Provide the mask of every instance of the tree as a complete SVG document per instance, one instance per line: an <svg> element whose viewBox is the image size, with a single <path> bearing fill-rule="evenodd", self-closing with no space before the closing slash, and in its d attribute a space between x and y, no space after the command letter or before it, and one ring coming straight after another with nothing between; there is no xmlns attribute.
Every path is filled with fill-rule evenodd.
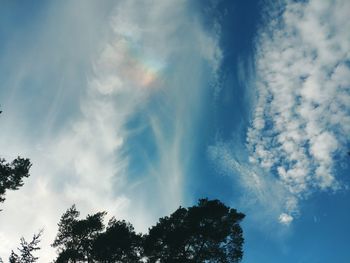
<svg viewBox="0 0 350 263"><path fill-rule="evenodd" d="M22 237L20 241L20 246L18 249L20 253L20 255L16 254L13 250L11 253L9 260L10 263L32 263L37 262L38 258L33 255L33 251L34 252L40 249L39 245L41 236L42 236L43 230L40 230L38 234L34 234L33 238L32 239L29 243Z"/></svg>
<svg viewBox="0 0 350 263"><path fill-rule="evenodd" d="M184 208L181 207L168 217L160 218L159 222L149 230L149 232L144 241L144 246L145 254L149 262L169 263L174 262L192 263L209 262L232 263L239 262L242 258L243 253L242 248L244 242L242 229L239 224L244 217L244 215L226 206L218 200L201 199L196 207Z"/></svg>
<svg viewBox="0 0 350 263"><path fill-rule="evenodd" d="M78 219L80 213L73 204L62 216L58 225L58 233L52 246L58 248L58 256L55 262L114 262L137 262L141 255L141 243L142 239L140 235L135 233L133 226L125 221L119 221L114 218L110 219L106 229L104 229L103 220L106 212L100 212L93 215L89 215L84 219Z"/></svg>
<svg viewBox="0 0 350 263"><path fill-rule="evenodd" d="M79 262L126 263L146 262L151 263L171 263L175 262L188 263L237 263L241 261L243 253L243 233L239 224L244 217L242 213L226 206L218 200L201 199L196 206L185 208L181 207L168 217L160 218L158 223L149 229L148 234L144 235L136 234L132 225L124 220L119 221L114 218L110 219L106 229L103 225L104 212L89 215L84 219L78 219L79 213L74 205L63 214L59 223L59 231L53 244L58 250L58 256L55 262Z"/></svg>
<svg viewBox="0 0 350 263"><path fill-rule="evenodd" d="M0 157L0 203L5 202L5 195L7 190L15 190L19 189L19 187L23 186L23 178L30 176L29 171L31 165L30 160L25 158L18 157L10 163L6 162L6 160ZM1 113L3 111L0 111L0 115Z"/></svg>
<svg viewBox="0 0 350 263"><path fill-rule="evenodd" d="M3 203L5 201L5 197L7 190L18 190L24 184L23 179L30 176L29 171L32 165L29 159L25 158L18 157L9 164L4 158L0 158L0 203ZM18 256L13 250L10 256L9 261L11 263L27 263L36 262L38 258L33 256L32 252L41 249L38 245L43 231L41 231L37 234L34 234L32 241L28 243L22 236L21 241L21 247L17 249L21 252L21 256ZM0 257L0 263L4 262ZM0 115L2 112L0 109Z"/></svg>
<svg viewBox="0 0 350 263"><path fill-rule="evenodd" d="M20 261L20 257L12 250L11 254L9 258L9 263L19 263Z"/></svg>
<svg viewBox="0 0 350 263"><path fill-rule="evenodd" d="M137 262L141 259L142 249L141 243L142 239L140 234L136 234L132 225L125 221L118 221L113 217L109 222L105 232L99 234L93 244L92 254L94 259L98 262L110 263L129 262Z"/></svg>
<svg viewBox="0 0 350 263"><path fill-rule="evenodd" d="M0 203L5 201L5 195L7 190L15 190L19 189L19 187L23 186L23 178L30 176L29 171L31 165L30 160L25 158L18 157L10 163L7 163L5 159L0 158Z"/></svg>
<svg viewBox="0 0 350 263"><path fill-rule="evenodd" d="M92 262L91 252L92 250L92 243L100 232L104 229L103 220L106 213L102 212L87 216L86 219L78 219L80 213L76 209L75 205L74 205L66 211L62 216L58 226L59 227L57 235L52 246L58 249L59 255L55 262Z"/></svg>

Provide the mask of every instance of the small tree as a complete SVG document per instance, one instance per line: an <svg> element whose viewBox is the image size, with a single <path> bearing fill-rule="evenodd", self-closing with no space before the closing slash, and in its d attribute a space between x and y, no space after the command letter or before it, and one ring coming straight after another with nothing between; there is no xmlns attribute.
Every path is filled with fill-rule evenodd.
<svg viewBox="0 0 350 263"><path fill-rule="evenodd" d="M10 163L7 163L5 159L0 159L0 203L5 201L5 195L7 190L15 190L19 189L19 187L23 186L23 178L29 177L29 170L31 166L30 160L25 158L18 157Z"/></svg>
<svg viewBox="0 0 350 263"><path fill-rule="evenodd" d="M34 234L33 238L32 239L29 243L22 237L20 241L20 246L18 249L20 253L20 255L16 254L13 250L11 253L9 260L10 263L32 263L37 262L38 258L33 255L33 251L34 252L40 249L39 245L41 236L42 236L43 230L40 230L38 234Z"/></svg>
<svg viewBox="0 0 350 263"><path fill-rule="evenodd" d="M32 165L29 159L25 158L18 157L9 164L4 158L0 158L0 203L3 203L5 201L5 197L7 190L18 190L24 184L23 179L30 176L29 171ZM20 256L13 251L12 251L8 261L11 263L27 263L36 262L38 258L33 256L33 252L40 249L38 245L43 231L41 231L37 234L34 234L32 241L28 243L23 237L21 239L20 248L18 248ZM0 263L4 262L0 257ZM2 112L0 109L0 115Z"/></svg>
<svg viewBox="0 0 350 263"><path fill-rule="evenodd" d="M5 195L7 190L15 190L19 189L19 187L23 186L23 178L29 177L29 170L32 164L30 163L29 159L18 157L9 164L4 158L0 158L0 203L5 202ZM2 112L0 110L0 115Z"/></svg>

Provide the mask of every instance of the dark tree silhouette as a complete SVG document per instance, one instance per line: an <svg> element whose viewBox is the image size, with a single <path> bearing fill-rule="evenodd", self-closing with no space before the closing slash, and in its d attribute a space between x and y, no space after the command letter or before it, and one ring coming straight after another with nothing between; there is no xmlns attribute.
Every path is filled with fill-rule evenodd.
<svg viewBox="0 0 350 263"><path fill-rule="evenodd" d="M93 244L93 258L98 262L110 263L129 262L138 262L141 257L142 253L142 245L141 247L142 238L140 234L136 234L132 225L125 221L119 221L114 218L112 218L109 222L105 232L101 233L96 239Z"/></svg>
<svg viewBox="0 0 350 263"><path fill-rule="evenodd" d="M29 177L29 170L31 166L29 159L18 157L10 163L6 162L6 160L0 157L0 203L5 202L5 195L7 190L15 190L19 189L19 187L23 186L23 178ZM2 112L0 110L0 115Z"/></svg>
<svg viewBox="0 0 350 263"><path fill-rule="evenodd" d="M149 233L143 236L135 233L133 226L125 221L119 221L112 217L105 229L103 225L104 212L89 215L84 219L78 219L79 213L74 205L63 214L60 221L58 234L53 244L58 250L58 256L55 262L80 262L127 263L145 262L154 263L171 263L175 262L188 263L238 263L242 259L243 251L243 233L239 224L244 217L244 215L226 206L218 200L201 199L196 206L185 208L181 207L168 217L160 218L158 223L149 229Z"/></svg>
<svg viewBox="0 0 350 263"><path fill-rule="evenodd" d="M23 179L30 176L29 171L32 165L29 159L25 158L18 157L9 164L4 158L0 158L0 203L3 203L5 201L5 197L7 190L18 190L24 184ZM43 231L41 231L37 234L34 234L32 241L28 243L22 236L20 242L20 248L18 248L20 256L13 251L12 251L8 261L11 263L27 263L36 262L38 258L33 255L32 253L41 248L38 246ZM4 262L0 257L0 263ZM0 115L2 112L0 109Z"/></svg>
<svg viewBox="0 0 350 263"><path fill-rule="evenodd" d="M234 263L239 262L242 258L243 253L242 248L244 240L242 230L239 224L244 217L243 213L239 213L234 209L230 209L218 200L201 199L196 207L184 208L181 207L168 217L161 218L155 227L149 228L149 234L145 237L144 246L145 254L150 262L154 263L171 262L193 263L208 262Z"/></svg>
<svg viewBox="0 0 350 263"><path fill-rule="evenodd" d="M7 190L15 190L19 189L19 187L23 186L23 178L29 177L29 170L31 166L30 160L24 158L18 157L10 163L7 163L5 159L0 159L0 202L5 202L5 195Z"/></svg>
<svg viewBox="0 0 350 263"><path fill-rule="evenodd" d="M20 246L18 249L20 253L20 255L16 254L13 250L11 253L9 260L10 263L32 263L37 262L38 258L33 255L33 251L34 252L40 249L39 245L41 236L42 236L43 231L41 229L38 234L34 234L34 235L32 239L29 243L22 237L20 241Z"/></svg>
<svg viewBox="0 0 350 263"><path fill-rule="evenodd" d="M55 262L93 262L91 256L92 248L92 244L100 232L104 230L103 219L106 213L102 212L87 216L86 219L78 219L80 213L76 209L75 205L74 205L66 211L62 216L58 226L59 227L57 236L52 246L58 249L59 255Z"/></svg>
<svg viewBox="0 0 350 263"><path fill-rule="evenodd" d="M13 251L12 251L10 256L9 259L9 263L19 263L20 261L20 257Z"/></svg>

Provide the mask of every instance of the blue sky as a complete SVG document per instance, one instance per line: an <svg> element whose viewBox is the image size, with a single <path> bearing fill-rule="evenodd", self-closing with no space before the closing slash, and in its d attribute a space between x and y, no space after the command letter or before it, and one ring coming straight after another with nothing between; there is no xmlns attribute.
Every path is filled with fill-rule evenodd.
<svg viewBox="0 0 350 263"><path fill-rule="evenodd" d="M55 252L49 245L54 238L59 217L73 202L84 214L105 210L111 215L131 221L138 231L145 231L161 216L167 215L178 207L192 205L201 197L217 198L247 215L243 224L246 242L243 263L263 262L348 262L350 258L348 247L350 230L349 160L350 108L350 39L349 2L345 0L323 1L208 1L78 1L2 1L0 5L0 78L1 130L0 145L2 158L10 159L22 154L33 161L32 173L21 190L9 193L0 216L0 255L4 258L16 247L21 236L30 237L37 229L45 228L39 262L50 262Z"/></svg>

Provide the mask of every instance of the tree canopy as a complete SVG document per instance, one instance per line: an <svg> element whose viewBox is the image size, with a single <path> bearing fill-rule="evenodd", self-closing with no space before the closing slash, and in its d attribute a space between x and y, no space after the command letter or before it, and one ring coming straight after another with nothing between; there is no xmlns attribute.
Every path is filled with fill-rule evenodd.
<svg viewBox="0 0 350 263"><path fill-rule="evenodd" d="M155 226L149 229L149 232L145 239L144 245L145 253L150 262L182 262L186 263L205 262L239 262L242 257L243 234L239 223L244 217L244 215L226 206L218 200L200 199L197 206L186 208L181 207L168 217L161 218Z"/></svg>
<svg viewBox="0 0 350 263"><path fill-rule="evenodd" d="M12 251L10 256L9 259L9 263L32 263L37 262L38 258L38 257L34 256L34 252L40 249L39 245L41 236L42 236L43 230L42 230L37 234L35 234L30 242L28 242L22 237L20 241L20 246L18 250L20 254L18 254L13 251Z"/></svg>
<svg viewBox="0 0 350 263"><path fill-rule="evenodd" d="M132 225L124 220L120 221L113 218L109 221L106 231L97 236L96 240L93 242L92 251L93 258L98 262L114 263L117 262L138 262L142 254L142 237L140 234L136 234Z"/></svg>
<svg viewBox="0 0 350 263"><path fill-rule="evenodd" d="M78 219L80 213L76 209L75 205L74 205L66 211L62 216L58 226L58 233L52 245L53 247L58 248L59 255L56 262L91 262L92 245L98 235L104 228L103 219L106 213L102 212L87 216L86 219Z"/></svg>
<svg viewBox="0 0 350 263"><path fill-rule="evenodd" d="M15 190L19 189L19 187L23 186L23 178L29 177L29 170L31 166L30 159L18 157L9 164L5 159L0 158L0 203L5 201L5 195L7 190Z"/></svg>
<svg viewBox="0 0 350 263"><path fill-rule="evenodd" d="M4 158L0 158L0 203L4 203L7 190L18 190L24 184L23 179L30 176L29 171L32 165L29 159L25 158L18 157L9 163ZM37 258L33 256L33 252L41 248L38 246L42 232L41 230L38 234L34 235L32 241L28 243L22 236L20 246L18 249L21 255L19 255L12 251L9 261L11 263L27 263L36 262ZM4 261L0 257L0 263ZM0 115L2 112L0 109Z"/></svg>
<svg viewBox="0 0 350 263"><path fill-rule="evenodd" d="M244 217L242 213L228 207L218 200L201 199L196 206L186 208L180 207L169 216L160 218L158 223L149 229L148 233L144 235L135 233L133 226L124 220L110 219L106 227L103 223L105 212L101 212L88 216L84 219L79 219L79 213L74 205L63 214L58 225L58 233L52 246L57 248L58 256L55 262L103 262L107 263L130 262L169 263L173 262L190 263L214 262L227 263L236 263L241 261L243 253L243 233L239 224Z"/></svg>
<svg viewBox="0 0 350 263"><path fill-rule="evenodd" d="M29 171L32 164L29 159L25 158L18 157L9 163L4 158L0 158L0 203L5 202L5 195L8 190L15 190L19 189L19 187L23 186L23 179L30 176ZM0 110L0 115L2 112Z"/></svg>

